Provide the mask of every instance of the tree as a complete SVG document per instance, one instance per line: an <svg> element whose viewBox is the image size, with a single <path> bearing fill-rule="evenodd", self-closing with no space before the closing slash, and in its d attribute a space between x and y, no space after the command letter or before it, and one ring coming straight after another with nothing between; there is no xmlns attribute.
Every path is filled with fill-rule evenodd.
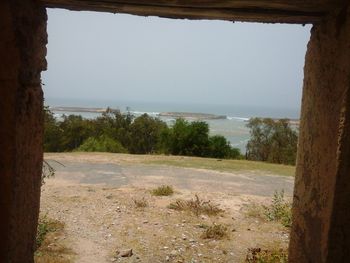
<svg viewBox="0 0 350 263"><path fill-rule="evenodd" d="M130 132L132 140L131 140L128 148L131 153L146 154L144 153L153 153L157 151L159 147L161 134L162 134L163 130L167 129L167 124L159 119L154 118L146 114L143 114L135 119L133 123L130 126Z"/></svg>
<svg viewBox="0 0 350 263"><path fill-rule="evenodd" d="M247 127L250 128L250 139L247 145L247 154L246 152L247 159L261 161L266 161L274 163L289 164L295 164L298 138L297 131L291 127L288 119L275 120L268 118L263 119L259 118L253 118L248 121Z"/></svg>
<svg viewBox="0 0 350 263"><path fill-rule="evenodd" d="M43 144L45 153L46 152L58 152L63 150L61 140L63 132L59 127L55 117L48 107L44 107L44 139Z"/></svg>
<svg viewBox="0 0 350 263"><path fill-rule="evenodd" d="M62 131L61 143L64 151L70 151L79 147L87 138L91 137L92 132L91 121L84 119L79 115L71 115L67 116L63 115L63 121L59 123L59 127Z"/></svg>

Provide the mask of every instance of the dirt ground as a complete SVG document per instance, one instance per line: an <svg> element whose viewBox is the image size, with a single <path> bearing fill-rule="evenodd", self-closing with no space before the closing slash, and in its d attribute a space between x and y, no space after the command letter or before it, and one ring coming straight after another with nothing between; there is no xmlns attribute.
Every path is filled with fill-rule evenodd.
<svg viewBox="0 0 350 263"><path fill-rule="evenodd" d="M220 262L243 262L248 248L255 247L268 248L287 247L289 238L288 229L279 224L247 216L244 212L246 206L254 202L269 203L275 190L284 189L287 195L291 195L293 187L293 178L274 175L249 172L233 173L158 165L149 165L140 159L149 157L124 155L82 154L49 154L44 157L56 168L56 177L48 179L42 189L41 206L41 213L65 223L65 233L56 240L57 243L64 243L74 252L74 262ZM176 211L166 207L177 199L193 199L196 194L203 200L209 200L225 211L217 216L195 215L188 212ZM227 228L227 236L220 240L202 238L205 227L214 224L224 224ZM150 190L162 184L172 185L175 190L175 195L163 197L152 196ZM148 207L136 208L134 200L146 200ZM133 255L129 257L120 257L124 250L132 249Z"/></svg>

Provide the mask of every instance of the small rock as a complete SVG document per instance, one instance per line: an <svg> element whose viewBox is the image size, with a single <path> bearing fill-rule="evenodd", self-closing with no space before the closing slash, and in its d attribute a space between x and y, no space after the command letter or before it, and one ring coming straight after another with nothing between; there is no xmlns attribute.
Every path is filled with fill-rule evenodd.
<svg viewBox="0 0 350 263"><path fill-rule="evenodd" d="M148 220L144 220L143 223L146 224L148 223Z"/></svg>
<svg viewBox="0 0 350 263"><path fill-rule="evenodd" d="M182 240L186 240L187 239L186 235L182 234Z"/></svg>
<svg viewBox="0 0 350 263"><path fill-rule="evenodd" d="M168 261L170 261L170 257L168 256L166 256L165 260Z"/></svg>
<svg viewBox="0 0 350 263"><path fill-rule="evenodd" d="M170 253L171 256L177 256L178 254L179 253L175 250L172 250Z"/></svg>
<svg viewBox="0 0 350 263"><path fill-rule="evenodd" d="M130 257L134 254L133 253L132 249L127 249L120 251L119 256L122 257Z"/></svg>

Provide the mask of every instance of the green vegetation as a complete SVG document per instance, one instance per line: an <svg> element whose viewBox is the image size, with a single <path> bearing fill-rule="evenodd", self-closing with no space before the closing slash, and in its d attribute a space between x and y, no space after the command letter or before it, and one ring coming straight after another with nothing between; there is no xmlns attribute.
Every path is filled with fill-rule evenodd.
<svg viewBox="0 0 350 263"><path fill-rule="evenodd" d="M92 137L90 137L83 142L77 149L77 151L94 152L101 152L122 153L127 153L127 150L117 141L107 136L103 135L100 136L96 138Z"/></svg>
<svg viewBox="0 0 350 263"><path fill-rule="evenodd" d="M263 162L252 161L242 160L220 160L205 158L187 157L177 158L160 158L153 160L148 160L144 163L151 164L158 164L174 166L181 167L203 169L215 170L225 172L237 172L248 171L260 173L268 173L277 175L288 176L295 176L295 166L278 164L274 164Z"/></svg>
<svg viewBox="0 0 350 263"><path fill-rule="evenodd" d="M155 196L169 196L173 194L174 192L173 187L168 185L163 185L161 186L160 186L156 188L151 191L151 194Z"/></svg>
<svg viewBox="0 0 350 263"><path fill-rule="evenodd" d="M199 199L198 195L195 195L195 199L187 200L185 200L179 199L174 202L173 202L168 205L168 208L180 211L188 211L198 216L198 215L205 214L211 216L216 215L223 212L224 211L217 206L219 205L212 204L209 199L209 201L204 201Z"/></svg>
<svg viewBox="0 0 350 263"><path fill-rule="evenodd" d="M248 263L287 263L288 261L288 254L287 250L283 249L268 249L264 250L260 248L249 248L248 251L245 262Z"/></svg>
<svg viewBox="0 0 350 263"><path fill-rule="evenodd" d="M252 217L261 218L270 221L276 221L281 223L285 227L291 227L292 221L292 214L291 209L292 205L291 202L286 201L284 197L284 192L283 190L280 192L276 191L269 206L261 205L255 203L251 204L247 207L246 214L247 216Z"/></svg>
<svg viewBox="0 0 350 263"><path fill-rule="evenodd" d="M204 232L201 237L204 239L213 239L218 240L223 238L227 236L227 227L221 224L216 224L214 223L213 225L208 227Z"/></svg>
<svg viewBox="0 0 350 263"><path fill-rule="evenodd" d="M239 149L232 148L226 138L218 135L214 136L209 136L209 125L205 122L199 121L189 122L182 119L177 119L173 126L169 127L166 123L157 118L144 114L136 118L132 114L109 109L96 119L85 119L80 116L75 115L63 116L62 120L58 121L49 109L45 107L44 112L45 125L44 142L44 152L88 151L141 154L163 153L167 154L221 158L242 158Z"/></svg>
<svg viewBox="0 0 350 263"><path fill-rule="evenodd" d="M55 263L68 263L73 262L73 258L74 256L71 250L65 247L65 246L60 239L63 233L64 228L64 224L56 220L51 219L46 216L40 216L38 224L36 240L36 248L34 262L37 263L48 263L46 262Z"/></svg>
<svg viewBox="0 0 350 263"><path fill-rule="evenodd" d="M142 154L165 154L204 157L224 159L243 159L239 149L232 147L225 137L220 135L210 136L208 123L201 121L190 122L183 119L177 119L173 125L169 126L163 121L145 114L136 118L128 112L124 114L117 110L108 109L99 117L95 119L86 119L76 115L63 116L62 120L58 121L49 109L45 107L44 112L45 125L44 140L44 151L49 152L84 151ZM270 119L252 118L247 125L250 130L251 137L247 145L246 159L250 160L291 165L295 165L297 146L297 131L293 129L287 119L277 120ZM249 163L249 170L254 169L254 163ZM218 164L221 168L223 163Z"/></svg>
<svg viewBox="0 0 350 263"><path fill-rule="evenodd" d="M248 160L263 161L274 163L294 165L296 160L297 144L298 138L297 131L292 128L288 119L275 120L267 118L263 119L259 118L253 118L248 121L247 127L250 128L250 133L251 137L247 145L247 151L246 156Z"/></svg>
<svg viewBox="0 0 350 263"><path fill-rule="evenodd" d="M275 192L270 206L264 207L265 209L265 214L268 220L271 221L277 221L281 222L282 225L286 227L291 227L292 221L292 214L291 209L292 205L291 202L285 201L284 196L284 192L283 190L280 192Z"/></svg>
<svg viewBox="0 0 350 263"><path fill-rule="evenodd" d="M56 230L55 223L47 218L46 214L45 216L44 216L40 218L39 219L37 230L36 241L36 248L40 247L47 233L51 231L55 231Z"/></svg>

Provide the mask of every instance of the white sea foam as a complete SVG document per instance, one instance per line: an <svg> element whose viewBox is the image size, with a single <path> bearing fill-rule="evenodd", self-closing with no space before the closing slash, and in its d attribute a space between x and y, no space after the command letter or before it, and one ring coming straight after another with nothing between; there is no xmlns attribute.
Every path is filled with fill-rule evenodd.
<svg viewBox="0 0 350 263"><path fill-rule="evenodd" d="M141 115L145 114L153 116L158 116L159 114L159 112L150 112L136 111L132 111L130 112L136 115Z"/></svg>
<svg viewBox="0 0 350 263"><path fill-rule="evenodd" d="M248 121L249 119L250 118L238 117L227 116L227 119L230 120L235 120L244 121Z"/></svg>

